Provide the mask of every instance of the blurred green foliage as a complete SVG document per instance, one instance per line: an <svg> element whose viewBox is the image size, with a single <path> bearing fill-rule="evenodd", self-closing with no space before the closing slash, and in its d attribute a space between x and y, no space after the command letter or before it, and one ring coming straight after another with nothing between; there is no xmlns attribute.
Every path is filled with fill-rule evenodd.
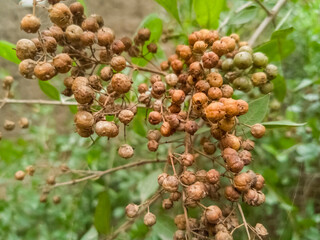
<svg viewBox="0 0 320 240"><path fill-rule="evenodd" d="M250 123L264 121L269 130L266 137L256 141L256 145L252 169L262 174L266 180L266 203L259 208L245 207L244 211L249 223L262 222L270 232L270 239L292 240L312 240L320 238L320 190L317 183L320 179L320 77L319 73L320 49L319 0L309 1L296 0L288 2L281 10L275 22L269 26L259 38L255 50L265 52L270 60L280 68L280 75L275 81L275 92L270 96L261 97L258 92L252 91L248 97L239 92L235 92L235 97L247 98L252 104L251 109L257 109L243 122ZM1 139L0 147L0 239L16 240L21 239L73 239L90 240L97 239L115 229L125 221L123 208L130 202L140 203L150 197L158 188L156 177L162 169L155 165L148 165L124 171L119 171L98 180L77 185L58 188L49 195L48 204L39 204L40 187L45 183L46 176L51 173L59 172L59 165L66 162L71 169L102 170L122 165L128 161L119 158L115 152L124 139L106 140L97 138L93 146L90 139L82 139L70 130L60 135L55 130L58 124L49 116L53 114L53 107L35 106L31 115L32 127L14 139ZM161 47L161 34L177 43L186 43L188 34L201 27L214 28L218 27L223 34L238 33L244 40L248 39L266 16L265 11L254 1L223 1L181 0L170 1L154 0L169 13L165 16L158 14L152 14L146 17L141 26L150 28L152 33L150 42L155 42ZM171 239L175 229L173 218L178 209L166 213L157 204L152 207L152 211L158 214L157 224L149 231L140 218L127 233L122 232L117 239L143 239L160 240ZM138 115L127 130L128 142L135 147L135 160L165 158L167 149L161 145L158 154L147 152L146 141L145 110L139 109ZM38 168L35 177L29 177L21 183L13 180L14 172L33 163ZM18 64L9 42L0 41L0 56ZM60 93L52 84L40 82L40 88L49 98L60 100ZM145 81L149 74L138 75L134 74L134 85ZM54 195L61 195L62 201L60 205L54 205L51 200ZM262 3L270 10L275 4L276 0L266 0ZM147 62L143 59L134 59L135 63L144 66ZM66 181L73 176L60 176L58 181ZM164 52L160 50L156 57L160 61L164 56ZM235 239L245 239L245 233L237 230L240 237ZM303 127L295 123L307 123ZM70 114L70 129L73 116ZM155 56L147 55L147 60ZM129 98L135 98L133 94Z"/></svg>

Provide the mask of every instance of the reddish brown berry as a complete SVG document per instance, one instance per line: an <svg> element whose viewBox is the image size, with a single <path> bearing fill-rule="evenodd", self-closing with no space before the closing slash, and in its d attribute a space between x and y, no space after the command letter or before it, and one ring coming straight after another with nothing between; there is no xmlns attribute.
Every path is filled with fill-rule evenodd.
<svg viewBox="0 0 320 240"><path fill-rule="evenodd" d="M113 69L118 72L119 72L125 69L126 67L126 61L124 57L122 56L116 56L112 58L110 64Z"/></svg>
<svg viewBox="0 0 320 240"><path fill-rule="evenodd" d="M214 224L218 223L219 221L222 217L222 212L220 208L217 206L213 205L208 207L207 208L205 211L205 215L206 219L209 223Z"/></svg>
<svg viewBox="0 0 320 240"><path fill-rule="evenodd" d="M69 72L72 66L72 60L68 54L62 53L57 55L56 55L53 60L53 65L59 73L65 73Z"/></svg>
<svg viewBox="0 0 320 240"><path fill-rule="evenodd" d="M130 218L135 218L138 214L139 210L139 206L135 204L131 203L132 204L128 204L125 209L126 216Z"/></svg>
<svg viewBox="0 0 320 240"><path fill-rule="evenodd" d="M211 87L221 87L223 83L223 79L221 75L219 73L215 72L212 72L207 75L207 80L209 83Z"/></svg>
<svg viewBox="0 0 320 240"><path fill-rule="evenodd" d="M19 71L20 73L24 78L31 79L34 77L34 69L36 65L36 62L34 60L30 59L26 59L22 61L21 62L19 65Z"/></svg>
<svg viewBox="0 0 320 240"><path fill-rule="evenodd" d="M161 113L160 113L156 111L153 111L149 113L149 115L148 119L150 124L155 125L159 124L162 120L162 116Z"/></svg>
<svg viewBox="0 0 320 240"><path fill-rule="evenodd" d="M194 121L188 120L190 121L186 121L185 126L185 131L191 135L194 135L197 131L199 129L199 125Z"/></svg>
<svg viewBox="0 0 320 240"><path fill-rule="evenodd" d="M79 17L79 16L81 17L84 13L84 8L82 4L78 2L73 2L75 3L72 3L69 7L70 10L73 15Z"/></svg>
<svg viewBox="0 0 320 240"><path fill-rule="evenodd" d="M23 180L25 176L25 172L21 170L20 170L16 172L14 176L16 180L22 181Z"/></svg>
<svg viewBox="0 0 320 240"><path fill-rule="evenodd" d="M153 152L157 151L159 144L157 141L153 140L149 140L147 146L149 150L149 151Z"/></svg>
<svg viewBox="0 0 320 240"><path fill-rule="evenodd" d="M162 204L162 208L165 209L169 209L173 207L173 203L172 200L168 199L163 199Z"/></svg>
<svg viewBox="0 0 320 240"><path fill-rule="evenodd" d="M102 80L107 81L111 79L113 75L113 73L112 69L108 66L107 66L103 68L100 73L100 76Z"/></svg>
<svg viewBox="0 0 320 240"><path fill-rule="evenodd" d="M153 214L149 212L144 216L144 224L149 227L153 226L156 222L156 216Z"/></svg>
<svg viewBox="0 0 320 240"><path fill-rule="evenodd" d="M104 28L99 29L97 34L98 44L101 46L108 46L112 44L115 38L115 35L112 29L106 27L102 27Z"/></svg>
<svg viewBox="0 0 320 240"><path fill-rule="evenodd" d="M184 171L181 175L180 178L181 182L186 185L190 185L196 182L196 175L192 172L188 171Z"/></svg>
<svg viewBox="0 0 320 240"><path fill-rule="evenodd" d="M28 33L36 33L39 29L41 25L40 19L35 16L31 14L27 14L21 21L20 26L21 29Z"/></svg>
<svg viewBox="0 0 320 240"><path fill-rule="evenodd" d="M226 186L224 190L224 194L226 199L232 202L234 202L238 201L240 197L240 193L231 185L227 185L229 186Z"/></svg>
<svg viewBox="0 0 320 240"><path fill-rule="evenodd" d="M262 138L264 135L266 130L264 126L261 124L256 124L252 126L250 130L253 137L258 138Z"/></svg>
<svg viewBox="0 0 320 240"><path fill-rule="evenodd" d="M198 181L191 185L186 188L186 193L187 197L193 200L198 201L204 198L207 194L207 190L205 185L204 184L204 183Z"/></svg>
<svg viewBox="0 0 320 240"><path fill-rule="evenodd" d="M128 76L125 75L121 73L114 74L111 80L111 83L113 90L120 94L126 93L129 92L132 83Z"/></svg>
<svg viewBox="0 0 320 240"><path fill-rule="evenodd" d="M187 167L192 165L194 163L194 159L195 160L193 155L189 153L184 153L186 154L181 155L181 162L183 166L187 166Z"/></svg>
<svg viewBox="0 0 320 240"><path fill-rule="evenodd" d="M69 25L71 21L72 17L72 14L70 10L65 4L62 3L58 3L49 8L49 17L52 23L53 23L62 28L63 28Z"/></svg>
<svg viewBox="0 0 320 240"><path fill-rule="evenodd" d="M123 144L118 150L118 155L121 157L126 159L130 158L134 155L134 151L132 147L131 146L127 144Z"/></svg>
<svg viewBox="0 0 320 240"><path fill-rule="evenodd" d="M91 16L87 18L82 22L81 27L84 31L86 31L97 32L99 28L99 25L96 18Z"/></svg>
<svg viewBox="0 0 320 240"><path fill-rule="evenodd" d="M209 183L214 184L218 183L220 178L220 174L217 170L213 169L209 170L206 174L206 179Z"/></svg>
<svg viewBox="0 0 320 240"><path fill-rule="evenodd" d="M178 177L172 176L168 176L165 178L164 179L162 183L162 187L167 191L170 192L176 192L178 190L179 182L177 178Z"/></svg>
<svg viewBox="0 0 320 240"><path fill-rule="evenodd" d="M251 174L247 172L246 172L238 174L234 178L234 186L238 191L243 192L247 192L251 187L255 180Z"/></svg>
<svg viewBox="0 0 320 240"><path fill-rule="evenodd" d="M219 60L219 56L213 52L206 52L202 57L202 59L203 67L209 69L213 68L217 65Z"/></svg>
<svg viewBox="0 0 320 240"><path fill-rule="evenodd" d="M206 117L209 121L216 122L220 120L225 117L226 112L225 111L225 107L223 103L219 102L211 102L205 109L205 113Z"/></svg>
<svg viewBox="0 0 320 240"><path fill-rule="evenodd" d="M26 39L22 39L18 41L16 45L16 53L17 57L21 60L28 59L34 59L35 55L36 57L37 49L35 45L31 40Z"/></svg>
<svg viewBox="0 0 320 240"><path fill-rule="evenodd" d="M38 79L43 80L48 80L54 77L57 73L55 68L51 63L45 62L40 62L35 66L34 70L34 74Z"/></svg>
<svg viewBox="0 0 320 240"><path fill-rule="evenodd" d="M116 137L119 133L119 131L118 127L114 122L104 121L100 121L96 123L95 128L95 132L96 132L98 136L107 136L108 138L112 138Z"/></svg>

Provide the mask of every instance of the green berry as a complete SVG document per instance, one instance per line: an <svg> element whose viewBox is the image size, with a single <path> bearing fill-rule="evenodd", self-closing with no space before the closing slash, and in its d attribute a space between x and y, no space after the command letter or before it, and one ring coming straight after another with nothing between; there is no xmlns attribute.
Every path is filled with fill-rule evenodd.
<svg viewBox="0 0 320 240"><path fill-rule="evenodd" d="M271 82L267 82L269 83L266 83L260 87L260 92L264 94L267 94L273 91L274 87L273 83Z"/></svg>
<svg viewBox="0 0 320 240"><path fill-rule="evenodd" d="M225 59L222 63L222 70L224 71L228 71L232 69L233 67L233 59L229 58Z"/></svg>
<svg viewBox="0 0 320 240"><path fill-rule="evenodd" d="M268 57L264 54L260 52L258 52L253 54L253 62L254 66L261 68L263 68L267 66L268 62Z"/></svg>
<svg viewBox="0 0 320 240"><path fill-rule="evenodd" d="M276 66L272 64L268 64L265 69L265 73L266 73L269 80L273 80L278 74L278 70L277 66Z"/></svg>
<svg viewBox="0 0 320 240"><path fill-rule="evenodd" d="M249 92L252 88L253 87L251 82L249 78L244 76L243 77L239 77L234 80L233 82L233 86L234 88L245 92Z"/></svg>
<svg viewBox="0 0 320 240"><path fill-rule="evenodd" d="M251 54L253 54L253 51L251 47L249 46L242 46L239 50L239 52L247 52Z"/></svg>
<svg viewBox="0 0 320 240"><path fill-rule="evenodd" d="M245 69L251 66L252 66L253 61L252 60L252 55L250 53L246 52L240 52L236 54L234 58L234 62L235 66L239 68L240 69Z"/></svg>

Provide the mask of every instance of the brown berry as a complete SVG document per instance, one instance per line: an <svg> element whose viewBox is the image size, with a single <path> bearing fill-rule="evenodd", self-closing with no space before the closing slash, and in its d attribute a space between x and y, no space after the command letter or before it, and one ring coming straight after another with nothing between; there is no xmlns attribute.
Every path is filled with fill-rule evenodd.
<svg viewBox="0 0 320 240"><path fill-rule="evenodd" d="M19 124L21 128L28 128L29 126L29 121L26 117L22 117L21 119L20 117Z"/></svg>
<svg viewBox="0 0 320 240"><path fill-rule="evenodd" d="M202 57L202 59L203 67L209 69L213 68L217 65L219 60L219 56L213 52L206 52Z"/></svg>
<svg viewBox="0 0 320 240"><path fill-rule="evenodd" d="M221 87L223 83L223 79L221 75L219 73L215 72L212 72L207 75L207 79L206 79L209 83L211 87Z"/></svg>
<svg viewBox="0 0 320 240"><path fill-rule="evenodd" d="M53 175L49 175L46 180L47 184L52 185L54 185L56 183L55 178L55 176Z"/></svg>
<svg viewBox="0 0 320 240"><path fill-rule="evenodd" d="M153 214L149 212L144 216L144 224L149 227L153 226L156 222L156 216Z"/></svg>
<svg viewBox="0 0 320 240"><path fill-rule="evenodd" d="M138 214L139 210L139 206L135 204L131 203L132 204L128 204L125 209L126 216L130 218L135 218Z"/></svg>
<svg viewBox="0 0 320 240"><path fill-rule="evenodd" d="M192 165L193 164L195 159L193 155L189 153L184 153L186 154L182 154L181 157L181 163L183 166L187 166L187 167Z"/></svg>
<svg viewBox="0 0 320 240"><path fill-rule="evenodd" d="M36 61L35 61L31 59L26 59L22 61L21 62L19 65L19 71L20 73L24 78L31 79L34 77L34 69L36 65Z"/></svg>
<svg viewBox="0 0 320 240"><path fill-rule="evenodd" d="M21 60L28 59L34 59L34 56L35 58L37 52L37 48L35 44L30 40L26 39L22 39L18 41L16 45L16 53L17 57Z"/></svg>
<svg viewBox="0 0 320 240"><path fill-rule="evenodd" d="M116 56L112 58L110 64L111 66L115 71L119 72L125 69L126 67L126 59L122 56Z"/></svg>
<svg viewBox="0 0 320 240"><path fill-rule="evenodd" d="M62 28L64 28L69 25L72 19L72 14L69 8L65 4L61 3L58 3L49 8L49 17L52 23L53 23Z"/></svg>
<svg viewBox="0 0 320 240"><path fill-rule="evenodd" d="M39 29L41 25L40 19L35 16L31 14L27 14L21 21L20 26L21 29L28 33L36 33Z"/></svg>
<svg viewBox="0 0 320 240"><path fill-rule="evenodd" d="M254 124L251 128L250 130L253 137L258 138L262 138L264 135L266 130L264 126L261 124Z"/></svg>
<svg viewBox="0 0 320 240"><path fill-rule="evenodd" d="M108 46L112 44L115 38L115 35L112 29L106 27L102 27L104 28L99 29L97 34L98 44L101 46Z"/></svg>
<svg viewBox="0 0 320 240"><path fill-rule="evenodd" d="M207 208L205 211L205 215L206 219L209 223L214 224L218 223L219 221L222 217L222 212L220 208L217 206L213 205L208 207Z"/></svg>
<svg viewBox="0 0 320 240"><path fill-rule="evenodd" d="M69 7L70 10L73 15L79 17L79 16L81 17L84 13L84 8L82 4L78 2L73 2L75 3L72 3Z"/></svg>
<svg viewBox="0 0 320 240"><path fill-rule="evenodd" d="M164 179L162 183L162 187L165 188L163 189L169 192L176 192L178 190L179 182L177 178L178 177L172 176L168 176L165 178Z"/></svg>
<svg viewBox="0 0 320 240"><path fill-rule="evenodd" d="M56 69L55 68L51 63L47 62L40 62L35 66L34 71L34 75L39 79L45 81L53 78L57 73Z"/></svg>
<svg viewBox="0 0 320 240"><path fill-rule="evenodd" d="M181 182L186 185L190 185L196 182L196 176L193 172L189 171L185 171L181 174L180 178Z"/></svg>
<svg viewBox="0 0 320 240"><path fill-rule="evenodd" d="M25 168L25 171L29 176L33 176L35 172L35 170L34 166L30 165Z"/></svg>
<svg viewBox="0 0 320 240"><path fill-rule="evenodd" d="M15 127L15 122L9 120L5 120L4 123L3 127L4 127L5 130L10 131L14 129Z"/></svg>
<svg viewBox="0 0 320 240"><path fill-rule="evenodd" d="M198 181L191 185L186 188L186 193L187 197L195 201L198 201L204 198L207 194L207 190L205 185L204 184L204 183Z"/></svg>
<svg viewBox="0 0 320 240"><path fill-rule="evenodd" d="M119 156L126 159L130 158L134 155L134 151L132 147L131 146L127 144L123 144L118 150L118 152Z"/></svg>
<svg viewBox="0 0 320 240"><path fill-rule="evenodd" d="M209 183L214 184L218 183L220 178L220 174L217 170L213 169L209 170L206 174L206 178Z"/></svg>
<svg viewBox="0 0 320 240"><path fill-rule="evenodd" d="M53 58L53 65L59 73L65 73L69 72L72 66L72 60L68 54L62 53L57 55Z"/></svg>
<svg viewBox="0 0 320 240"><path fill-rule="evenodd" d="M112 138L116 137L119 133L119 131L118 127L114 122L104 121L100 121L96 123L95 128L95 132L96 132L98 136L107 136L108 138Z"/></svg>
<svg viewBox="0 0 320 240"><path fill-rule="evenodd" d="M126 93L129 92L132 83L128 76L121 73L114 74L111 80L111 83L113 90L120 94Z"/></svg>
<svg viewBox="0 0 320 240"><path fill-rule="evenodd" d="M22 181L23 180L25 176L25 172L21 170L20 170L16 172L14 176L16 180Z"/></svg>
<svg viewBox="0 0 320 240"><path fill-rule="evenodd" d="M225 187L224 191L224 195L226 199L232 202L234 202L238 201L240 197L240 193L231 185L229 185Z"/></svg>

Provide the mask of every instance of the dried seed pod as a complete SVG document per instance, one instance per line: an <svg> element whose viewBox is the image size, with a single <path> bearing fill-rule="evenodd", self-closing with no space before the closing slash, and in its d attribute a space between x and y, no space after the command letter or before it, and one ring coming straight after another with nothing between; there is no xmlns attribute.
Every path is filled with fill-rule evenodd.
<svg viewBox="0 0 320 240"><path fill-rule="evenodd" d="M256 181L254 185L252 186L258 191L259 191L263 189L265 181L263 176L259 174L256 174Z"/></svg>
<svg viewBox="0 0 320 240"><path fill-rule="evenodd" d="M130 110L124 109L126 110L122 110L119 114L118 117L120 121L121 122L127 125L127 124L131 122L134 117L134 113Z"/></svg>
<svg viewBox="0 0 320 240"><path fill-rule="evenodd" d="M53 175L49 175L46 180L46 183L49 185L53 185L57 182L56 181L55 179L57 178Z"/></svg>
<svg viewBox="0 0 320 240"><path fill-rule="evenodd" d="M261 124L254 124L251 128L250 130L253 137L258 138L262 138L264 135L266 130L264 126Z"/></svg>
<svg viewBox="0 0 320 240"><path fill-rule="evenodd" d="M121 73L114 74L111 80L111 85L114 91L120 94L126 93L129 92L132 83L128 76L125 75Z"/></svg>
<svg viewBox="0 0 320 240"><path fill-rule="evenodd" d="M182 214L178 214L180 215L176 215L174 219L174 222L178 229L183 230L187 229L186 228L186 219L184 215Z"/></svg>
<svg viewBox="0 0 320 240"><path fill-rule="evenodd" d="M165 178L164 179L162 183L162 186L166 191L171 192L175 192L177 191L179 186L179 182L177 178L178 177L172 176L168 176Z"/></svg>
<svg viewBox="0 0 320 240"><path fill-rule="evenodd" d="M139 206L135 204L131 203L127 205L125 209L126 216L130 218L135 218L138 214L139 210Z"/></svg>
<svg viewBox="0 0 320 240"><path fill-rule="evenodd" d="M149 141L154 140L158 142L159 142L159 141L161 138L161 134L159 130L149 130L147 134L147 138Z"/></svg>
<svg viewBox="0 0 320 240"><path fill-rule="evenodd" d="M58 4L55 4L49 8L49 17L52 23L53 23L62 28L63 28L67 27L70 23L72 19L72 14L69 8L65 4L61 3L56 3Z"/></svg>
<svg viewBox="0 0 320 240"><path fill-rule="evenodd" d="M78 2L73 2L75 3L72 3L69 7L70 10L73 15L77 17L82 17L84 14L84 8L82 4Z"/></svg>
<svg viewBox="0 0 320 240"><path fill-rule="evenodd" d="M176 74L170 73L172 74L169 74L165 76L165 80L168 85L173 87L176 86L177 82L178 84L178 78Z"/></svg>
<svg viewBox="0 0 320 240"><path fill-rule="evenodd" d="M96 36L93 32L87 31L85 31L85 33L84 31L80 37L80 41L81 43L84 47L91 46L95 43L96 43Z"/></svg>
<svg viewBox="0 0 320 240"><path fill-rule="evenodd" d="M202 57L202 59L203 67L209 69L213 68L218 64L219 60L219 56L213 52L206 52Z"/></svg>
<svg viewBox="0 0 320 240"><path fill-rule="evenodd" d="M223 42L219 40L215 41L212 45L212 51L216 53L219 56L221 56L227 53L228 53L228 49L226 44Z"/></svg>
<svg viewBox="0 0 320 240"><path fill-rule="evenodd" d="M177 192L170 193L170 198L169 196L170 200L174 201L178 201L181 197L182 194L181 193L177 191Z"/></svg>
<svg viewBox="0 0 320 240"><path fill-rule="evenodd" d="M26 117L22 117L21 119L20 117L19 124L21 128L28 128L29 126L29 121Z"/></svg>
<svg viewBox="0 0 320 240"><path fill-rule="evenodd" d="M226 132L228 132L232 130L234 128L235 124L235 118L233 117L229 118L227 117L219 121L218 125L220 129L221 129Z"/></svg>
<svg viewBox="0 0 320 240"><path fill-rule="evenodd" d="M45 36L47 37L43 37L43 45L47 52L50 53L55 53L57 48L57 42L54 37L49 36Z"/></svg>
<svg viewBox="0 0 320 240"><path fill-rule="evenodd" d="M28 59L34 59L34 56L35 58L37 52L37 48L35 44L31 40L25 39L21 39L17 42L16 47L16 53L17 57L21 60Z"/></svg>
<svg viewBox="0 0 320 240"><path fill-rule="evenodd" d="M92 76L89 76L88 80L89 86L96 90L98 90L98 91L102 89L101 81L99 76L95 75L90 75Z"/></svg>
<svg viewBox="0 0 320 240"><path fill-rule="evenodd" d="M97 34L98 44L101 46L108 46L112 44L115 38L115 35L112 29L106 27L102 27L104 28L99 29Z"/></svg>
<svg viewBox="0 0 320 240"><path fill-rule="evenodd" d="M160 113L156 111L153 111L149 113L148 120L150 124L155 125L159 124L162 120L162 117L161 113Z"/></svg>
<svg viewBox="0 0 320 240"><path fill-rule="evenodd" d="M206 219L209 223L214 224L218 223L219 221L222 217L222 212L220 208L217 206L213 205L208 207L207 206L207 210L206 208L204 215L205 214Z"/></svg>
<svg viewBox="0 0 320 240"><path fill-rule="evenodd" d="M231 185L229 185L225 187L224 191L224 195L226 199L232 202L234 202L238 201L240 197L240 193Z"/></svg>
<svg viewBox="0 0 320 240"><path fill-rule="evenodd" d="M172 200L168 199L163 199L162 204L162 208L165 209L169 209L173 207L173 203Z"/></svg>
<svg viewBox="0 0 320 240"><path fill-rule="evenodd" d="M182 154L181 157L181 162L183 166L187 166L187 167L192 165L193 164L195 159L193 155L189 153L184 153L186 154Z"/></svg>
<svg viewBox="0 0 320 240"><path fill-rule="evenodd" d="M209 83L208 82L204 80L202 80L198 81L195 85L195 89L199 92L202 92L207 93L210 87Z"/></svg>
<svg viewBox="0 0 320 240"><path fill-rule="evenodd" d="M210 89L209 87L208 93L209 94L207 94L210 99L213 100L219 100L222 96L222 92L220 88L216 87L211 87Z"/></svg>
<svg viewBox="0 0 320 240"><path fill-rule="evenodd" d="M166 173L161 173L158 177L158 183L161 187L164 181L169 175Z"/></svg>
<svg viewBox="0 0 320 240"><path fill-rule="evenodd" d="M105 121L100 121L96 123L95 128L95 132L96 132L98 136L106 136L110 138L114 138L115 137L119 134L119 130L117 125L113 122Z"/></svg>
<svg viewBox="0 0 320 240"><path fill-rule="evenodd" d="M68 54L62 53L57 55L53 58L53 65L59 73L65 73L69 72L72 66L72 60Z"/></svg>
<svg viewBox="0 0 320 240"><path fill-rule="evenodd" d="M214 143L207 141L208 142L204 142L203 145L203 149L206 154L211 155L215 153L216 149L216 147Z"/></svg>
<svg viewBox="0 0 320 240"><path fill-rule="evenodd" d="M78 26L73 24L69 26L68 26L65 32L66 39L70 42L73 43L79 43L83 34L83 30Z"/></svg>
<svg viewBox="0 0 320 240"><path fill-rule="evenodd" d="M203 72L202 66L201 66L200 62L194 62L190 64L189 69L189 73L192 77L197 78L201 76Z"/></svg>
<svg viewBox="0 0 320 240"><path fill-rule="evenodd" d="M225 148L222 154L225 161L227 165L227 166L232 172L237 173L241 171L243 169L244 165L243 161L239 158L237 151L231 148Z"/></svg>
<svg viewBox="0 0 320 240"><path fill-rule="evenodd" d="M83 128L77 128L76 131L79 135L80 136L86 138L90 137L94 132L93 132L92 128L87 129Z"/></svg>
<svg viewBox="0 0 320 240"><path fill-rule="evenodd" d="M169 61L163 61L162 63L161 61L160 67L162 71L164 71L168 70L170 66L168 62Z"/></svg>
<svg viewBox="0 0 320 240"><path fill-rule="evenodd" d="M5 130L10 131L14 129L15 127L15 122L9 120L5 120L4 123L3 127L4 127Z"/></svg>
<svg viewBox="0 0 320 240"><path fill-rule="evenodd" d="M258 223L257 223L255 227L255 229L257 233L261 238L265 240L265 238L266 240L269 234L267 230L262 224Z"/></svg>
<svg viewBox="0 0 320 240"><path fill-rule="evenodd" d="M196 182L196 176L193 172L189 171L185 171L181 174L180 178L181 182L186 185L190 185Z"/></svg>
<svg viewBox="0 0 320 240"><path fill-rule="evenodd" d="M25 176L25 172L21 170L20 170L16 172L14 176L16 180L22 181L23 180Z"/></svg>
<svg viewBox="0 0 320 240"><path fill-rule="evenodd" d="M226 36L224 37L223 37L220 39L222 44L224 44L226 47L228 52L232 52L235 48L236 46L236 42L233 38Z"/></svg>
<svg viewBox="0 0 320 240"><path fill-rule="evenodd" d="M156 222L156 216L153 214L149 212L144 216L144 224L149 227L153 226Z"/></svg>
<svg viewBox="0 0 320 240"><path fill-rule="evenodd" d="M196 53L203 54L206 50L208 46L204 41L196 41L193 46L193 51Z"/></svg>
<svg viewBox="0 0 320 240"><path fill-rule="evenodd" d="M111 66L115 71L119 72L125 69L126 67L126 59L122 56L116 56L112 58L110 64Z"/></svg>
<svg viewBox="0 0 320 240"><path fill-rule="evenodd" d="M221 140L220 143L223 149L224 148L231 148L237 150L239 150L241 145L239 138L234 135L230 134L226 134Z"/></svg>
<svg viewBox="0 0 320 240"><path fill-rule="evenodd" d="M126 159L130 158L134 155L134 151L132 147L131 146L127 144L123 144L118 150L118 155L121 157Z"/></svg>
<svg viewBox="0 0 320 240"><path fill-rule="evenodd" d="M254 189L249 189L243 196L243 201L247 203L248 205L253 206L258 206L264 203L265 201L265 195L261 192Z"/></svg>
<svg viewBox="0 0 320 240"><path fill-rule="evenodd" d="M35 172L35 170L34 166L30 165L25 168L25 171L29 176L33 176Z"/></svg>
<svg viewBox="0 0 320 240"><path fill-rule="evenodd" d="M255 144L252 140L248 139L242 142L242 147L245 151L246 150L250 151L254 149Z"/></svg>
<svg viewBox="0 0 320 240"><path fill-rule="evenodd" d="M186 193L187 197L195 201L198 201L206 197L207 193L207 189L204 183L198 181L191 185L186 188Z"/></svg>
<svg viewBox="0 0 320 240"><path fill-rule="evenodd" d="M226 84L223 84L220 89L221 89L222 93L222 97L227 98L231 98L233 94L233 89L230 85Z"/></svg>
<svg viewBox="0 0 320 240"><path fill-rule="evenodd" d="M211 102L205 109L205 113L206 117L209 121L216 122L224 118L226 113L225 111L225 107L223 103L219 102Z"/></svg>
<svg viewBox="0 0 320 240"><path fill-rule="evenodd" d="M233 238L231 234L227 232L223 231L218 231L217 234L216 234L214 239L217 240L233 240Z"/></svg>
<svg viewBox="0 0 320 240"><path fill-rule="evenodd" d="M36 33L39 29L41 25L40 19L35 16L31 14L27 14L21 21L20 26L21 29L28 33Z"/></svg>
<svg viewBox="0 0 320 240"><path fill-rule="evenodd" d="M157 141L153 140L149 140L147 146L149 150L149 151L153 152L157 151L159 144Z"/></svg>
<svg viewBox="0 0 320 240"><path fill-rule="evenodd" d="M80 86L75 90L73 91L75 99L78 103L83 104L91 104L95 98L95 93L92 89L91 87L85 86Z"/></svg>
<svg viewBox="0 0 320 240"><path fill-rule="evenodd" d="M199 129L199 125L194 121L188 120L187 122L186 120L185 127L186 128L184 128L187 133L191 135L194 135L197 131Z"/></svg>
<svg viewBox="0 0 320 240"><path fill-rule="evenodd" d="M161 135L165 137L169 137L170 136L174 133L174 128L173 130L168 122L164 122L161 126L160 129Z"/></svg>
<svg viewBox="0 0 320 240"><path fill-rule="evenodd" d="M238 174L234 178L234 186L238 191L242 192L246 192L250 189L252 185L254 180L252 175L250 173L246 172Z"/></svg>
<svg viewBox="0 0 320 240"><path fill-rule="evenodd" d="M212 72L208 74L206 79L212 88L213 87L221 87L223 83L223 79L221 75L219 73L215 72Z"/></svg>
<svg viewBox="0 0 320 240"><path fill-rule="evenodd" d="M245 150L241 150L243 151L239 152L239 156L240 158L244 163L244 165L249 165L251 163L252 159L252 155L249 151Z"/></svg>
<svg viewBox="0 0 320 240"><path fill-rule="evenodd" d="M45 81L53 78L57 73L57 72L55 68L51 63L45 62L40 62L35 66L34 71L34 75L39 79Z"/></svg>
<svg viewBox="0 0 320 240"><path fill-rule="evenodd" d="M22 61L21 62L19 65L19 71L20 73L24 78L31 79L34 77L34 69L36 65L36 61L35 61L31 59L26 59Z"/></svg>
<svg viewBox="0 0 320 240"><path fill-rule="evenodd" d="M186 236L185 232L181 230L178 230L174 233L173 240L186 240Z"/></svg>
<svg viewBox="0 0 320 240"><path fill-rule="evenodd" d="M241 100L236 100L237 102L238 109L239 115L243 115L247 113L249 109L249 106L247 102L243 100L239 99Z"/></svg>
<svg viewBox="0 0 320 240"><path fill-rule="evenodd" d="M92 127L94 123L94 118L92 114L86 111L79 111L75 114L74 119L74 121L77 127L80 128L84 129L88 129Z"/></svg>
<svg viewBox="0 0 320 240"><path fill-rule="evenodd" d="M87 18L82 22L81 27L84 31L86 31L97 32L99 28L99 25L96 18L91 16Z"/></svg>
<svg viewBox="0 0 320 240"><path fill-rule="evenodd" d="M218 183L220 178L220 174L217 170L213 169L209 170L206 174L206 179L209 183L214 184Z"/></svg>
<svg viewBox="0 0 320 240"><path fill-rule="evenodd" d="M107 66L103 68L102 69L100 73L100 76L102 80L107 81L109 81L113 76L113 72L111 68L112 67Z"/></svg>

